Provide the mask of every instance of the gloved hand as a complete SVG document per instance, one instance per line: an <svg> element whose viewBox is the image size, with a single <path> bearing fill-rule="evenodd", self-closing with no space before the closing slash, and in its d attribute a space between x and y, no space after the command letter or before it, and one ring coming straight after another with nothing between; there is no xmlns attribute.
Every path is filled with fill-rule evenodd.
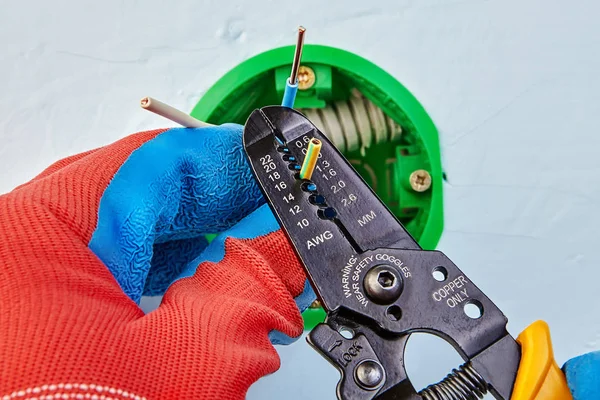
<svg viewBox="0 0 600 400"><path fill-rule="evenodd" d="M274 330L291 337L302 333L302 320L298 306L305 307L315 298L291 247L264 202L241 149L241 126L227 125L221 127L142 132L113 144L59 161L28 183L0 198L0 399L36 398L147 399L242 399L251 383L278 368L279 360L268 336ZM145 316L137 304L143 294L165 294L159 308ZM207 248L202 234L225 231L232 225Z"/></svg>
<svg viewBox="0 0 600 400"><path fill-rule="evenodd" d="M569 360L563 367L569 388L570 388L574 400L595 400L600 399L600 352L592 352Z"/></svg>

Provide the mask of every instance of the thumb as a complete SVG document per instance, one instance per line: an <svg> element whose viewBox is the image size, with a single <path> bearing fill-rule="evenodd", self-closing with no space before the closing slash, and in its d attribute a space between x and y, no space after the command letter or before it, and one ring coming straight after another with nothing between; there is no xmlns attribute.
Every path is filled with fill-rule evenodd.
<svg viewBox="0 0 600 400"><path fill-rule="evenodd" d="M242 148L241 137L241 125L226 125L218 127L191 129L171 129L145 143L130 155L117 172L106 189L100 201L97 226L88 246L107 266L122 288L131 299L138 302L148 280L155 287L165 286L153 279L155 270L159 280L170 280L173 276L165 271L177 270L177 265L163 265L164 260L177 260L184 253L184 261L196 256L204 249L205 242L197 239L207 233L223 231L257 208L264 200L247 164ZM153 259L154 252L158 247L161 257Z"/></svg>

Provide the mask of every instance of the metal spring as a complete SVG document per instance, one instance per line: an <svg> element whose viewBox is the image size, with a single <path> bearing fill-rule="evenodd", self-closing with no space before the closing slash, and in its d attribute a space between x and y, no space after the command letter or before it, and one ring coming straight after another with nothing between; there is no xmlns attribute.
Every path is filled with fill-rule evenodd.
<svg viewBox="0 0 600 400"><path fill-rule="evenodd" d="M390 117L385 114L381 109L365 97L358 90L354 89L349 99L337 101L320 109L304 109L300 110L320 130L326 133L328 137L341 152L353 151L369 147L373 144L385 143L398 140L402 135L402 127Z"/></svg>
<svg viewBox="0 0 600 400"><path fill-rule="evenodd" d="M470 363L465 363L450 373L439 383L433 384L422 390L419 394L424 400L473 400L482 399L488 391L486 382L483 379L473 368Z"/></svg>

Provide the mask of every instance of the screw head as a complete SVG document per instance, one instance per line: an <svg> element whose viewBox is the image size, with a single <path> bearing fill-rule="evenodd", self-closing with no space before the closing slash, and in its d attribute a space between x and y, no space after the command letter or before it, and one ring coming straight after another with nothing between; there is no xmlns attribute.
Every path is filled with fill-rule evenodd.
<svg viewBox="0 0 600 400"><path fill-rule="evenodd" d="M357 384L363 388L369 390L374 390L378 388L383 384L385 375L383 368L379 363L373 360L363 360L355 367L354 374L354 378Z"/></svg>
<svg viewBox="0 0 600 400"><path fill-rule="evenodd" d="M321 308L322 306L320 301L319 300L315 300L309 307L309 308L314 309Z"/></svg>
<svg viewBox="0 0 600 400"><path fill-rule="evenodd" d="M411 188L417 192L422 192L426 191L431 187L432 181L431 176L428 171L422 169L412 172L409 178Z"/></svg>
<svg viewBox="0 0 600 400"><path fill-rule="evenodd" d="M395 268L387 265L378 265L369 270L365 276L363 284L367 296L373 301L378 304L389 304L395 301L400 295L403 289L403 282L402 278Z"/></svg>
<svg viewBox="0 0 600 400"><path fill-rule="evenodd" d="M298 70L298 77L297 75L298 83L298 90L306 90L311 88L315 84L316 80L315 72L312 68L305 66L301 65Z"/></svg>
<svg viewBox="0 0 600 400"><path fill-rule="evenodd" d="M383 271L378 273L378 281L380 285L384 288L388 288L392 287L395 282L395 277L388 271Z"/></svg>

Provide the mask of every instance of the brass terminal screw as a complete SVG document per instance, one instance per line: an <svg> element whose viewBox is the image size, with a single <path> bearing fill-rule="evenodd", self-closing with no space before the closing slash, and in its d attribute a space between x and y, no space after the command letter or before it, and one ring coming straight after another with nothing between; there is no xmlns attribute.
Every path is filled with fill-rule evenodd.
<svg viewBox="0 0 600 400"><path fill-rule="evenodd" d="M306 90L312 87L315 83L316 79L315 72L309 67L301 65L298 71L298 88L301 90Z"/></svg>
<svg viewBox="0 0 600 400"><path fill-rule="evenodd" d="M422 169L412 172L409 178L411 188L417 192L424 192L428 190L431 186L432 181L431 176L428 171Z"/></svg>
<svg viewBox="0 0 600 400"><path fill-rule="evenodd" d="M309 308L314 309L321 308L322 306L319 300L315 300L309 307Z"/></svg>

